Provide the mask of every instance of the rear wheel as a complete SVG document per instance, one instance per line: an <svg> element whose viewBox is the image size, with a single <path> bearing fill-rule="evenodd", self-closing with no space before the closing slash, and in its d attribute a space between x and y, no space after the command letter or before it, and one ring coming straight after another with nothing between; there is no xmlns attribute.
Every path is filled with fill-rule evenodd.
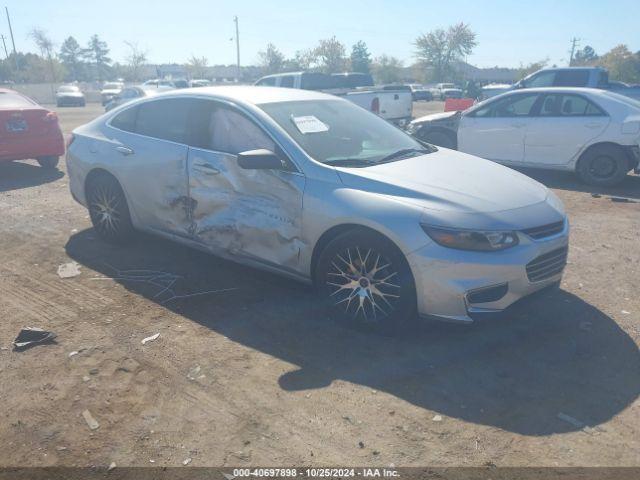
<svg viewBox="0 0 640 480"><path fill-rule="evenodd" d="M365 230L354 230L341 235L332 240L321 254L316 267L315 280L322 300L330 311L331 316L342 323L374 330L384 333L394 333L409 324L415 317L416 298L414 281L405 257L395 245L384 237Z"/></svg>
<svg viewBox="0 0 640 480"><path fill-rule="evenodd" d="M47 169L52 169L56 168L59 162L59 157L55 156L46 156L42 157L39 157L36 159L40 166Z"/></svg>
<svg viewBox="0 0 640 480"><path fill-rule="evenodd" d="M104 174L95 177L89 181L86 190L86 198L92 223L99 236L110 243L123 243L131 239L134 231L132 224L128 207L124 193L118 181L110 175Z"/></svg>
<svg viewBox="0 0 640 480"><path fill-rule="evenodd" d="M613 186L619 183L623 180L630 169L628 161L624 152L621 148L613 145L597 145L587 150L580 159L577 168L577 173L584 182L591 185L600 186Z"/></svg>

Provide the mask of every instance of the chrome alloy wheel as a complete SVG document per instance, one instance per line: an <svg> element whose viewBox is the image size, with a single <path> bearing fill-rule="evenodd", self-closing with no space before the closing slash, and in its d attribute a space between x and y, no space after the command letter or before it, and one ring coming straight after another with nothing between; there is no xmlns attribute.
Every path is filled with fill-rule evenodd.
<svg viewBox="0 0 640 480"><path fill-rule="evenodd" d="M121 222L121 215L118 195L109 188L101 188L93 192L91 200L90 207L94 214L97 221L97 227L107 234L114 234L117 232Z"/></svg>
<svg viewBox="0 0 640 480"><path fill-rule="evenodd" d="M382 318L389 316L397 307L400 297L401 286L394 282L398 281L398 272L388 260L380 254L371 249L361 251L359 247L353 247L345 250L335 256L331 262L331 268L327 273L327 284L331 291L330 296L334 302L334 306L343 306L346 314L354 318L360 317L367 322L375 322Z"/></svg>

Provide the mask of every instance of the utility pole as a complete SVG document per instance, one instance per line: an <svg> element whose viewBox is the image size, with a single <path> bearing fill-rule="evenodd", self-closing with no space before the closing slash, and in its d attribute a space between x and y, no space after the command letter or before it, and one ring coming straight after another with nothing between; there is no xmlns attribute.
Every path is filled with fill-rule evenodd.
<svg viewBox="0 0 640 480"><path fill-rule="evenodd" d="M241 73L240 70L240 45L239 34L238 17L234 15L234 18L236 34L237 66L237 72L236 77L238 83L240 80Z"/></svg>
<svg viewBox="0 0 640 480"><path fill-rule="evenodd" d="M580 39L574 37L571 41L572 46L571 47L570 53L569 66L572 66L574 55L576 48Z"/></svg>
<svg viewBox="0 0 640 480"><path fill-rule="evenodd" d="M5 37L4 35L0 34L0 37L2 40L3 45L6 58L8 59L9 58L8 51L6 46Z"/></svg>
<svg viewBox="0 0 640 480"><path fill-rule="evenodd" d="M19 67L17 54L14 37L12 29L12 27L8 10L8 7L5 6L6 15L9 28L10 36L12 41L13 51L15 63L16 71L19 70Z"/></svg>

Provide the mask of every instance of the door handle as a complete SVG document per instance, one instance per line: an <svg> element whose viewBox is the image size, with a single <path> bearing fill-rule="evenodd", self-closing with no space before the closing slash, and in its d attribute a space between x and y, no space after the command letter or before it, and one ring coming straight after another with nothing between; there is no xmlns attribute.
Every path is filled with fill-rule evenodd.
<svg viewBox="0 0 640 480"><path fill-rule="evenodd" d="M127 156L133 154L134 152L131 148L123 146L118 146L117 148L116 146L116 151L125 156Z"/></svg>
<svg viewBox="0 0 640 480"><path fill-rule="evenodd" d="M220 173L220 170L217 168L208 163L202 163L196 163L195 162L194 167L204 170L206 174L211 175L216 175Z"/></svg>

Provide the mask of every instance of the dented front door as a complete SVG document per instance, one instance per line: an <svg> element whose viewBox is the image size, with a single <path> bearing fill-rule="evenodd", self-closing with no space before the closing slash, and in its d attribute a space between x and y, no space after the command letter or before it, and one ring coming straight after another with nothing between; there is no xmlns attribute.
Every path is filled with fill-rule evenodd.
<svg viewBox="0 0 640 480"><path fill-rule="evenodd" d="M212 250L238 257L243 257L295 271L299 269L298 261L301 247L300 234L300 223L305 180L303 175L295 172L268 170L246 170L239 167L236 154L189 147L188 158L189 190L192 208L191 232L195 240Z"/></svg>

